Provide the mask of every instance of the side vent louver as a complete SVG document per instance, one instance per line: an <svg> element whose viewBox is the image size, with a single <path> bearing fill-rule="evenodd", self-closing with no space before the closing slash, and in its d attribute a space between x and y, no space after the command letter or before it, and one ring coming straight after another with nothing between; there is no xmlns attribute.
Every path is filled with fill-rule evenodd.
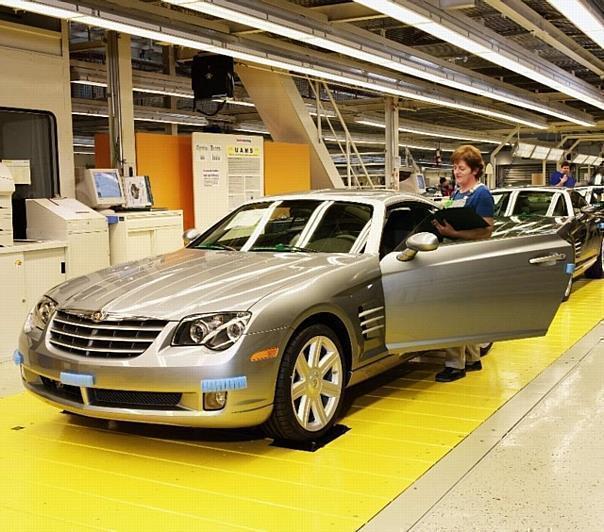
<svg viewBox="0 0 604 532"><path fill-rule="evenodd" d="M378 307L373 307L369 308L365 307L359 307L359 315L358 313L362 333L365 338L374 338L380 335L381 331L385 327L384 306L380 306Z"/></svg>

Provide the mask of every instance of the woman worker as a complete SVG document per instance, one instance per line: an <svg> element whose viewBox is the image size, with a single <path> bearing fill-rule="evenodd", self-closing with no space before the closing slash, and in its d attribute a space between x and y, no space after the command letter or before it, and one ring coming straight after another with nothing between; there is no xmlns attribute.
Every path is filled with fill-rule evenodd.
<svg viewBox="0 0 604 532"><path fill-rule="evenodd" d="M493 228L494 204L493 197L487 187L479 181L484 169L484 162L478 149L470 145L462 145L452 155L453 172L457 189L452 195L450 207L467 207L471 208L486 221L488 227L464 230L456 230L445 220L441 223L436 220L432 222L441 235L449 238L471 240L490 238ZM450 382L465 377L467 371L476 371L482 369L479 344L467 344L446 350L445 368L435 376L435 380L439 382Z"/></svg>

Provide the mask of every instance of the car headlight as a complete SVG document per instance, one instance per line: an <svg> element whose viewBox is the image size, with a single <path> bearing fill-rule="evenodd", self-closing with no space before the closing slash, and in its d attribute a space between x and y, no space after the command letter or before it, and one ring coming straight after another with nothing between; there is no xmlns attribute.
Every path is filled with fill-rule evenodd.
<svg viewBox="0 0 604 532"><path fill-rule="evenodd" d="M214 350L222 350L226 349L235 343L244 333L248 322L251 316L250 312L226 312L222 313L217 313L191 316L183 319L177 328L173 338L172 345L188 346L197 345L202 345Z"/></svg>
<svg viewBox="0 0 604 532"><path fill-rule="evenodd" d="M57 304L56 302L47 296L43 296L41 300L36 304L31 314L31 322L34 327L43 330L47 326L56 310Z"/></svg>

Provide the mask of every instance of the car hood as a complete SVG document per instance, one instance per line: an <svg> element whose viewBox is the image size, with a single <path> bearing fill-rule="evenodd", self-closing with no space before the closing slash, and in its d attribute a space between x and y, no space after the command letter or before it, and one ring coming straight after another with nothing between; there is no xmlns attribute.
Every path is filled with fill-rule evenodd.
<svg viewBox="0 0 604 532"><path fill-rule="evenodd" d="M124 316L177 320L191 314L222 311L241 311L249 309L252 305L275 290L305 282L312 278L359 262L359 256L340 254L241 252L185 249L177 252L123 264L71 280L56 287L47 294L59 303L60 308L91 312L102 310L107 313Z"/></svg>

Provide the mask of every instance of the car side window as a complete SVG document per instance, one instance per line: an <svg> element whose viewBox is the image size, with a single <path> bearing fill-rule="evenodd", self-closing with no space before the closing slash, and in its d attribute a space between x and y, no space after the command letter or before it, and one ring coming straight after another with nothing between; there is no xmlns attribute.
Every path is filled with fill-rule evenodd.
<svg viewBox="0 0 604 532"><path fill-rule="evenodd" d="M504 193L499 193L493 194L494 203L495 205L494 212L494 216L504 216L508 206L511 194L512 193L506 192Z"/></svg>
<svg viewBox="0 0 604 532"><path fill-rule="evenodd" d="M585 198L575 191L571 191L569 192L574 213L576 215L580 213L581 208L587 205Z"/></svg>
<svg viewBox="0 0 604 532"><path fill-rule="evenodd" d="M434 210L431 206L419 203L409 201L398 204L389 207L386 212L386 220L382 232L382 236L380 244L380 258L395 250L403 247L406 240L414 231L420 223L426 219Z"/></svg>
<svg viewBox="0 0 604 532"><path fill-rule="evenodd" d="M564 196L561 193L557 198L555 206L553 210L552 215L556 217L561 217L568 216L568 213L566 208L566 204Z"/></svg>

